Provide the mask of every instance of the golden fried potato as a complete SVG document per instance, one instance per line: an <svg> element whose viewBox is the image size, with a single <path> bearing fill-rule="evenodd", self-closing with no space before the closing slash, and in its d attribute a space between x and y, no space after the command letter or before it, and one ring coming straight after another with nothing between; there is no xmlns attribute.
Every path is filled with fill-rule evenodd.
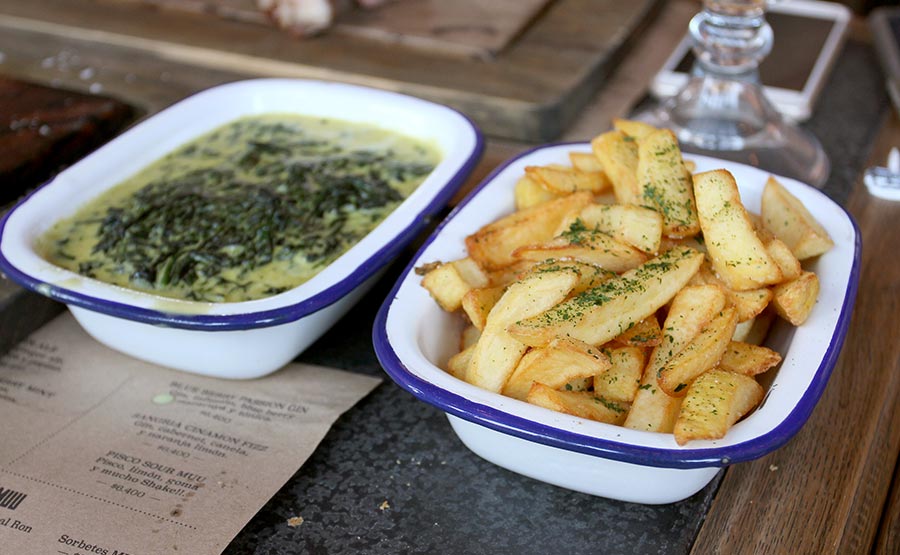
<svg viewBox="0 0 900 555"><path fill-rule="evenodd" d="M715 170L694 175L694 190L700 222L708 253L716 273L732 289L739 291L755 289L782 281L783 277L778 266L771 258L755 232L747 213L742 204L737 186L731 173L724 170Z"/></svg>
<svg viewBox="0 0 900 555"><path fill-rule="evenodd" d="M539 383L535 383L529 392L526 400L530 403L563 413L588 419L611 424L621 424L627 414L628 405L611 401L595 395L591 392L571 391L559 391Z"/></svg>
<svg viewBox="0 0 900 555"><path fill-rule="evenodd" d="M585 191L554 199L516 212L487 225L466 238L466 245L470 257L476 261L487 271L491 271L503 268L515 262L511 252L521 246L541 243L550 240L559 224L568 213L579 211L592 201L591 193Z"/></svg>
<svg viewBox="0 0 900 555"><path fill-rule="evenodd" d="M597 348L582 342L569 338L556 338L545 347L531 350L520 362L502 389L503 394L516 399L525 400L534 383L540 383L555 389L563 388L566 384L603 373L610 368L610 359Z"/></svg>
<svg viewBox="0 0 900 555"><path fill-rule="evenodd" d="M548 190L557 195L567 194L579 191L589 191L596 194L610 188L611 184L605 173L601 172L586 172L573 168L559 168L543 166L529 166L525 168L526 176L542 185Z"/></svg>
<svg viewBox="0 0 900 555"><path fill-rule="evenodd" d="M579 152L573 151L569 153L570 161L573 167L578 170L584 172L603 172L603 167L599 160L592 152Z"/></svg>
<svg viewBox="0 0 900 555"><path fill-rule="evenodd" d="M472 259L467 258L444 264L441 264L426 273L422 280L422 284L443 309L450 312L457 310L460 306L464 295L473 288L486 286L489 278Z"/></svg>
<svg viewBox="0 0 900 555"><path fill-rule="evenodd" d="M814 306L819 292L819 282L815 273L804 270L798 278L781 284L773 288L774 295L772 305L778 314L793 325L798 326L805 322Z"/></svg>
<svg viewBox="0 0 900 555"><path fill-rule="evenodd" d="M683 163L677 139L671 130L656 130L638 140L639 150L639 157L637 169L638 193L638 203L654 209L662 215L664 234L671 237L692 237L700 231L700 227L693 192L692 176Z"/></svg>
<svg viewBox="0 0 900 555"><path fill-rule="evenodd" d="M769 178L763 192L761 209L763 224L766 228L788 246L798 260L803 260L817 256L827 251L835 245L824 228L809 212L802 203L777 181L773 178Z"/></svg>
<svg viewBox="0 0 900 555"><path fill-rule="evenodd" d="M725 351L718 365L720 369L749 376L753 376L763 373L776 366L781 362L781 355L771 349L761 346L735 341L731 341Z"/></svg>
<svg viewBox="0 0 900 555"><path fill-rule="evenodd" d="M511 324L508 329L511 335L529 346L544 346L556 336L569 336L597 346L611 340L636 323L650 316L669 301L690 279L702 263L703 255L691 249L682 248L672 250L591 290L586 291L535 316L521 319Z"/></svg>
<svg viewBox="0 0 900 555"><path fill-rule="evenodd" d="M468 317L473 326L480 331L484 329L488 315L496 303L502 296L506 288L502 286L496 287L473 288L464 295L461 304L462 309Z"/></svg>
<svg viewBox="0 0 900 555"><path fill-rule="evenodd" d="M500 391L526 351L528 347L508 333L507 328L512 323L539 314L563 300L577 283L579 278L578 273L571 271L561 270L528 275L525 279L509 286L503 295L490 312L480 338L475 346L466 377L467 381L472 384L494 392Z"/></svg>
<svg viewBox="0 0 900 555"><path fill-rule="evenodd" d="M688 389L674 428L675 441L681 446L694 439L721 439L737 421L760 403L764 394L763 389L753 378L717 369L709 371L698 377Z"/></svg>
<svg viewBox="0 0 900 555"><path fill-rule="evenodd" d="M558 195L544 187L542 184L526 175L519 179L516 183L514 189L515 206L517 210L523 210L543 203L553 199L558 198Z"/></svg>
<svg viewBox="0 0 900 555"><path fill-rule="evenodd" d="M663 223L662 216L657 212L648 208L631 205L616 204L612 205L590 204L581 210L578 216L586 227L598 230L608 234L617 240L630 245L648 254L656 254L659 250L663 229Z"/></svg>
<svg viewBox="0 0 900 555"><path fill-rule="evenodd" d="M595 229L588 229L580 219L576 219L566 231L549 241L539 244L520 247L513 252L513 258L536 261L551 259L569 259L593 264L614 272L622 272L636 267L646 261L647 257L644 253L624 243L617 241L610 236Z"/></svg>
<svg viewBox="0 0 900 555"><path fill-rule="evenodd" d="M610 368L593 378L593 388L596 395L615 402L632 403L640 385L646 358L644 349L636 347L623 347L603 350L610 360Z"/></svg>
<svg viewBox="0 0 900 555"><path fill-rule="evenodd" d="M638 155L638 146L635 140L619 131L612 131L601 134L592 140L593 152L599 160L611 182L618 204L639 204L639 191L637 179Z"/></svg>
<svg viewBox="0 0 900 555"><path fill-rule="evenodd" d="M707 323L700 333L689 342L658 371L658 383L662 390L668 395L677 397L686 395L686 388L700 375L718 364L730 342L737 324L737 314L735 309L729 306L724 308L720 313Z"/></svg>

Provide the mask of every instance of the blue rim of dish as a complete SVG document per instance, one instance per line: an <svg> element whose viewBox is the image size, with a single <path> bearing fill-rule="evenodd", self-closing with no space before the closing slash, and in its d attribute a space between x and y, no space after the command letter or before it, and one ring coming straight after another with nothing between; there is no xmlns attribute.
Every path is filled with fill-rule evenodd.
<svg viewBox="0 0 900 555"><path fill-rule="evenodd" d="M229 315L181 314L137 307L124 303L99 298L39 280L15 267L6 257L0 247L0 270L21 286L66 304L76 306L107 315L143 323L181 329L208 331L244 330L267 327L293 322L329 306L342 298L392 260L424 229L435 215L447 204L471 173L483 154L485 140L480 130L468 116L451 107L395 92L371 89L394 96L404 97L444 108L459 115L474 133L475 143L472 150L457 171L434 195L430 202L419 211L408 225L376 251L358 264L355 270L343 279L302 301L273 309ZM20 200L0 221L0 239L2 239L8 219L34 195L54 182L55 178L44 183ZM182 100L202 94L207 91L201 91ZM352 88L367 89L356 85L345 85ZM254 80L233 82L229 84L245 83ZM301 80L323 83L327 82L311 80Z"/></svg>
<svg viewBox="0 0 900 555"><path fill-rule="evenodd" d="M580 142L559 142L532 148L506 161L489 174L448 216L426 240L399 278L377 314L373 330L373 342L377 358L388 375L401 387L421 400L460 418L515 437L549 446L617 461L652 467L686 469L717 467L755 459L775 450L789 441L808 419L824 390L836 363L847 334L858 288L861 246L859 229L853 217L842 207L834 202L848 217L854 232L854 254L846 292L832 338L809 386L796 405L783 421L767 433L739 444L701 449L669 449L643 446L570 432L507 413L490 405L469 400L459 394L449 391L415 375L404 365L388 340L386 326L388 314L401 286L424 252L453 218L509 165L538 150L567 145L585 145Z"/></svg>

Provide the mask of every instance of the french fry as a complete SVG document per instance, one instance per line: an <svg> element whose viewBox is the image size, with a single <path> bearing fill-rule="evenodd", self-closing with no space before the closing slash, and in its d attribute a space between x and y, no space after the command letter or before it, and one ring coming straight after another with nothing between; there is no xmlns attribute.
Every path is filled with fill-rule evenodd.
<svg viewBox="0 0 900 555"><path fill-rule="evenodd" d="M632 120L628 120L619 118L615 118L612 123L615 129L636 140L639 141L643 140L644 138L657 130L657 128L649 124L643 122Z"/></svg>
<svg viewBox="0 0 900 555"><path fill-rule="evenodd" d="M620 348L605 350L609 358L610 367L602 373L594 376L593 381L593 388L596 395L615 402L632 403L637 393L641 380L646 358L644 349L636 347L624 347Z"/></svg>
<svg viewBox="0 0 900 555"><path fill-rule="evenodd" d="M767 335L775 316L774 310L765 310L752 319L739 323L732 338L733 341L739 341L755 345L759 345L763 343Z"/></svg>
<svg viewBox="0 0 900 555"><path fill-rule="evenodd" d="M737 186L732 175L724 170L715 170L694 175L694 190L700 223L709 256L716 272L730 288L739 291L755 289L782 281L783 277L778 266L771 258L755 232L746 211L741 202Z"/></svg>
<svg viewBox="0 0 900 555"><path fill-rule="evenodd" d="M737 324L737 317L736 310L732 307L726 307L703 328L699 334L695 337L667 362L658 372L658 384L666 394L676 397L686 395L686 389L697 377L718 364L730 342Z"/></svg>
<svg viewBox="0 0 900 555"><path fill-rule="evenodd" d="M767 307L773 296L771 289L766 287L744 291L736 291L728 287L712 270L708 263L704 263L692 280L692 284L710 284L720 286L725 293L730 304L736 308L738 313L738 322L743 322L754 318Z"/></svg>
<svg viewBox="0 0 900 555"><path fill-rule="evenodd" d="M488 280L488 286L493 287L504 287L509 285L518 280L529 272L535 264L533 261L523 260L517 260L510 265L487 272Z"/></svg>
<svg viewBox="0 0 900 555"><path fill-rule="evenodd" d="M517 210L527 209L558 197L557 195L546 188L538 182L526 175L519 179L515 185L514 190L515 205Z"/></svg>
<svg viewBox="0 0 900 555"><path fill-rule="evenodd" d="M764 394L763 389L753 378L714 368L697 378L687 392L674 428L675 441L681 446L694 439L719 439L725 436L728 430L743 416L759 404Z"/></svg>
<svg viewBox="0 0 900 555"><path fill-rule="evenodd" d="M521 246L541 243L550 240L559 224L566 215L582 208L591 202L591 192L583 191L548 201L516 212L487 225L466 238L466 246L470 257L480 264L487 271L497 270L513 263L512 251Z"/></svg>
<svg viewBox="0 0 900 555"><path fill-rule="evenodd" d="M468 291L464 296L461 302L461 307L468 317L470 322L479 330L483 330L489 313L496 303L501 298L506 288L502 286L497 287L475 288Z"/></svg>
<svg viewBox="0 0 900 555"><path fill-rule="evenodd" d="M454 355L448 360L447 367L447 372L456 378L464 381L474 352L474 344Z"/></svg>
<svg viewBox="0 0 900 555"><path fill-rule="evenodd" d="M532 273L565 270L570 270L576 272L579 276L579 281L569 294L574 295L597 286L618 275L614 272L603 268L597 265L576 260L565 260L549 259L542 262L534 264L527 272Z"/></svg>
<svg viewBox="0 0 900 555"><path fill-rule="evenodd" d="M525 168L526 176L541 184L548 190L557 195L567 194L579 191L588 191L598 194L611 187L611 183L604 172L586 172L573 168L558 168L543 166L529 166Z"/></svg>
<svg viewBox="0 0 900 555"><path fill-rule="evenodd" d="M440 265L426 273L422 280L422 284L443 309L449 312L455 311L460 307L463 296L474 287L482 287L488 284L488 277L471 258L463 259Z"/></svg>
<svg viewBox="0 0 900 555"><path fill-rule="evenodd" d="M766 243L766 249L771 258L775 261L782 273L783 279L786 281L794 280L800 276L802 269L800 261L795 257L793 253L781 240L774 238Z"/></svg>
<svg viewBox="0 0 900 555"><path fill-rule="evenodd" d="M636 140L619 131L610 131L594 138L591 143L594 154L599 160L611 182L618 203L625 204L640 204L637 178L638 156L638 148Z"/></svg>
<svg viewBox="0 0 900 555"><path fill-rule="evenodd" d="M754 376L765 372L781 363L781 354L765 347L736 341L731 341L725 351L718 365L720 369L749 376Z"/></svg>
<svg viewBox="0 0 900 555"><path fill-rule="evenodd" d="M480 337L481 333L481 330L470 324L465 327L460 337L460 350L464 350L475 344Z"/></svg>
<svg viewBox="0 0 900 555"><path fill-rule="evenodd" d="M637 323L621 334L612 340L612 344L617 344L628 347L635 347L646 348L658 346L662 339L662 331L655 315L652 315Z"/></svg>
<svg viewBox="0 0 900 555"><path fill-rule="evenodd" d="M790 248L796 258L802 261L823 254L835 245L824 228L815 219L797 198L788 191L776 180L770 177L763 191L761 208L763 225Z"/></svg>
<svg viewBox="0 0 900 555"><path fill-rule="evenodd" d="M701 230L694 199L691 173L684 166L677 139L670 130L656 130L638 140L639 150L639 157L637 169L638 195L638 204L652 208L663 216L663 234L674 237L690 237L695 235Z"/></svg>
<svg viewBox="0 0 900 555"><path fill-rule="evenodd" d="M563 388L567 383L601 374L610 368L610 359L596 347L568 338L556 338L546 347L530 351L520 362L502 389L503 394L516 399L525 400L534 383L540 383L555 389Z"/></svg>
<svg viewBox="0 0 900 555"><path fill-rule="evenodd" d="M780 284L773 288L774 296L772 302L773 307L780 316L795 326L803 325L815 305L819 290L819 282L816 274L804 270L797 279Z"/></svg>
<svg viewBox="0 0 900 555"><path fill-rule="evenodd" d="M595 228L610 235L615 239L630 245L648 254L656 254L659 250L663 229L662 216L654 210L633 205L611 205L591 204L582 209L578 217L583 221L585 226L591 229Z"/></svg>
<svg viewBox="0 0 900 555"><path fill-rule="evenodd" d="M573 167L582 172L603 172L602 164L592 152L581 152L573 151L569 153L570 161Z"/></svg>
<svg viewBox="0 0 900 555"><path fill-rule="evenodd" d="M649 361L644 370L640 386L626 420L623 426L638 430L671 433L681 405L681 397L672 397L664 393L658 382L658 370L664 367L673 356L679 352L725 307L726 301L725 293L720 287L713 285L685 286L672 300L663 328L663 337L661 343L652 351Z"/></svg>
<svg viewBox="0 0 900 555"><path fill-rule="evenodd" d="M621 424L627 414L628 406L624 404L618 403L604 399L589 392L567 391L558 391L541 383L535 383L527 395L527 402L559 412L588 419L611 424Z"/></svg>
<svg viewBox="0 0 900 555"><path fill-rule="evenodd" d="M563 300L577 283L579 278L577 272L562 270L561 271L532 274L508 287L506 291L490 312L480 338L475 346L466 376L467 381L472 384L494 392L500 391L526 351L527 347L508 333L507 327L514 322L539 314Z"/></svg>
<svg viewBox="0 0 900 555"><path fill-rule="evenodd" d="M513 258L536 261L550 259L572 259L593 264L614 272L620 272L634 268L647 260L646 255L633 247L615 240L608 235L595 229L587 229L580 219L576 219L567 231L545 243L520 247L513 252Z"/></svg>
<svg viewBox="0 0 900 555"><path fill-rule="evenodd" d="M529 346L544 346L556 336L569 336L594 345L600 345L614 338L634 324L653 314L673 297L690 279L702 263L703 255L691 249L681 248L672 250L644 264L533 317L520 319L511 324L508 329L511 335Z"/></svg>

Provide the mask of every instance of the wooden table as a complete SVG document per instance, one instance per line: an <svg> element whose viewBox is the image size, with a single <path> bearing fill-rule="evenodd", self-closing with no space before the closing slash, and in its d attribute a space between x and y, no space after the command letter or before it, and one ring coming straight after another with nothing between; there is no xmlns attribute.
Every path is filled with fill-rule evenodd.
<svg viewBox="0 0 900 555"><path fill-rule="evenodd" d="M839 362L823 396L808 423L788 445L759 460L728 468L717 489L710 492L711 504L690 553L900 553L900 471L896 467L900 444L900 413L897 401L900 390L900 268L895 249L900 237L900 203L871 198L859 179L863 159L872 164L883 162L890 146L900 144L900 120L888 110L882 92L874 109L884 114L880 123L865 131L854 146L863 158L851 161L835 160L837 177L848 166L857 177L848 198L845 191L828 191L843 201L858 223L863 237L862 277L852 324ZM130 99L149 114L197 89L238 78L242 75L214 68L199 68L131 52L126 59L121 49L63 37L18 47L16 41L28 39L28 35L0 37L0 51L8 52L0 73L85 89L89 85L75 73L55 73L41 67L40 61L67 49L78 52L82 63L101 69L106 90ZM649 76L679 35L696 5L687 0L670 3L605 86L564 137L579 140L607 128L610 116L623 115L641 98ZM497 163L528 145L490 140L485 158L468 185L476 182ZM866 30L856 23L853 39L866 41ZM11 54L27 52L36 63ZM839 117L827 125L840 128ZM873 148L865 141L877 134Z"/></svg>

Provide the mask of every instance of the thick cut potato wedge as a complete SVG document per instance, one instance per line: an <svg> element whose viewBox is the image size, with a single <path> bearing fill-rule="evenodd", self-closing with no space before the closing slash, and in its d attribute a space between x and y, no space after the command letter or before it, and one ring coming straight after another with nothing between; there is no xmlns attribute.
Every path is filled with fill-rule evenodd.
<svg viewBox="0 0 900 555"><path fill-rule="evenodd" d="M613 272L622 272L636 267L646 261L647 256L633 247L615 240L610 236L598 230L586 228L579 218L565 232L545 243L520 247L513 252L513 257L517 259L540 261L551 259L571 259L596 265Z"/></svg>
<svg viewBox="0 0 900 555"><path fill-rule="evenodd" d="M783 277L777 264L772 260L763 244L756 234L748 215L741 202L737 186L731 173L724 170L715 170L694 175L694 190L700 222L708 253L716 272L730 288L739 291L755 289L782 281Z"/></svg>
<svg viewBox="0 0 900 555"><path fill-rule="evenodd" d="M613 190L618 203L623 204L640 204L637 178L638 156L638 146L635 139L619 131L610 131L593 138L591 145L594 153L599 160L612 184Z"/></svg>
<svg viewBox="0 0 900 555"><path fill-rule="evenodd" d="M570 161L573 167L578 170L584 172L603 172L603 167L599 160L592 152L579 152L573 151L569 153Z"/></svg>
<svg viewBox="0 0 900 555"><path fill-rule="evenodd" d="M520 210L529 208L559 197L558 195L545 188L543 185L527 176L523 176L517 182L514 188L514 196L516 209Z"/></svg>
<svg viewBox="0 0 900 555"><path fill-rule="evenodd" d="M726 307L704 327L699 334L695 337L667 362L658 372L658 383L665 393L671 396L685 396L687 387L700 375L718 364L729 344L734 333L737 323L737 313L733 307Z"/></svg>
<svg viewBox="0 0 900 555"><path fill-rule="evenodd" d="M570 293L571 296L597 286L610 279L618 275L614 272L603 268L597 265L576 260L565 260L549 259L532 265L528 272L529 273L549 272L562 270L575 271L579 276L579 280L577 284Z"/></svg>
<svg viewBox="0 0 900 555"><path fill-rule="evenodd" d="M763 389L753 378L717 369L713 369L697 378L687 392L674 428L674 435L677 443L682 446L693 439L720 439L743 416L759 404L764 394Z"/></svg>
<svg viewBox="0 0 900 555"><path fill-rule="evenodd" d="M490 312L482 334L475 347L466 377L469 383L494 392L500 392L510 375L517 366L527 347L508 333L507 327L517 321L539 314L563 300L577 283L579 278L578 273L571 271L561 270L553 272L534 273L508 287L506 291Z"/></svg>
<svg viewBox="0 0 900 555"><path fill-rule="evenodd" d="M536 316L520 319L509 326L509 332L518 340L530 346L544 346L556 336L569 336L594 345L600 345L616 337L633 325L655 313L657 309L666 304L691 278L703 261L703 254L688 248L679 248L672 250L594 288L586 291Z"/></svg>
<svg viewBox="0 0 900 555"><path fill-rule="evenodd" d="M526 400L530 403L563 413L583 418L611 424L621 424L627 414L628 408L627 404L617 403L597 396L590 392L570 391L559 391L539 383L535 383L530 390Z"/></svg>
<svg viewBox="0 0 900 555"><path fill-rule="evenodd" d="M555 389L560 389L570 382L576 382L580 379L592 377L610 369L610 359L597 348L582 342L568 338L556 338L546 347L530 351L520 362L502 390L502 394L525 401L534 383L541 383Z"/></svg>
<svg viewBox="0 0 900 555"><path fill-rule="evenodd" d="M586 172L573 168L561 168L542 166L529 166L525 168L526 176L541 184L548 190L557 195L568 194L579 191L589 191L595 193L601 193L612 185L604 172Z"/></svg>
<svg viewBox="0 0 900 555"><path fill-rule="evenodd" d="M695 235L701 230L694 199L691 173L684 166L677 139L671 131L663 129L655 131L639 139L639 159L637 169L638 193L638 203L651 208L660 213L663 219L663 234L673 237L690 237Z"/></svg>
<svg viewBox="0 0 900 555"><path fill-rule="evenodd" d="M646 348L658 346L662 340L662 331L655 315L651 315L633 326L612 340L612 344L616 344L628 347L635 347Z"/></svg>
<svg viewBox="0 0 900 555"><path fill-rule="evenodd" d="M707 284L720 286L725 293L729 303L737 309L739 322L744 322L753 319L767 307L773 297L772 289L765 287L744 291L736 291L728 287L712 270L706 261L692 280L692 284Z"/></svg>
<svg viewBox="0 0 900 555"><path fill-rule="evenodd" d="M781 284L773 288L774 296L772 302L773 307L780 316L795 326L802 325L807 319L815 304L819 291L819 282L816 274L804 270L797 279Z"/></svg>
<svg viewBox="0 0 900 555"><path fill-rule="evenodd" d="M642 140L647 136L657 131L657 128L649 124L642 122L633 120L629 120L618 118L614 118L613 123L614 129L622 132L626 135L638 141Z"/></svg>
<svg viewBox="0 0 900 555"><path fill-rule="evenodd" d="M521 210L485 226L466 238L466 245L470 257L476 261L487 271L496 270L512 264L515 260L511 253L518 247L542 243L551 239L559 224L567 214L578 211L591 202L592 196L590 192L583 191L555 199Z"/></svg>
<svg viewBox="0 0 900 555"><path fill-rule="evenodd" d="M763 225L790 248L797 259L803 260L820 255L832 248L834 244L827 232L809 212L801 202L788 191L775 178L770 178L767 182L763 192L761 209Z"/></svg>
<svg viewBox="0 0 900 555"><path fill-rule="evenodd" d="M485 287L488 283L488 275L470 258L463 259L440 265L426 273L422 281L422 286L426 288L432 296L444 310L451 312L460 308L463 296L471 289L477 287Z"/></svg>
<svg viewBox="0 0 900 555"><path fill-rule="evenodd" d="M456 378L461 380L465 380L474 349L474 344L454 355L450 358L447 364L447 372Z"/></svg>
<svg viewBox="0 0 900 555"><path fill-rule="evenodd" d="M479 331L484 329L488 315L493 307L503 294L506 288L502 286L497 287L475 288L468 291L461 301L461 305L469 320Z"/></svg>
<svg viewBox="0 0 900 555"><path fill-rule="evenodd" d="M658 382L658 370L664 367L672 357L682 350L726 305L726 296L721 288L713 285L686 286L672 300L663 328L662 342L652 351L649 361L644 370L640 386L624 425L629 428L648 431L671 433L681 405L681 398L668 396L661 388Z"/></svg>
<svg viewBox="0 0 900 555"><path fill-rule="evenodd" d="M623 347L621 348L604 350L610 360L610 368L593 378L593 386L595 394L615 402L632 403L640 385L646 358L644 349L636 347Z"/></svg>
<svg viewBox="0 0 900 555"><path fill-rule="evenodd" d="M592 204L587 206L580 212L579 217L586 227L591 229L595 228L610 235L617 240L628 244L648 254L656 254L659 250L663 229L662 216L657 212L648 208L631 205L610 205Z"/></svg>
<svg viewBox="0 0 900 555"><path fill-rule="evenodd" d="M787 246L781 240L774 238L766 243L766 249L770 256L776 263L779 267L785 281L789 281L798 278L802 271L801 263Z"/></svg>
<svg viewBox="0 0 900 555"><path fill-rule="evenodd" d="M480 337L481 334L481 330L470 324L465 327L462 332L460 338L460 351L464 350L474 345Z"/></svg>
<svg viewBox="0 0 900 555"><path fill-rule="evenodd" d="M738 341L755 345L759 345L764 342L775 316L774 310L765 310L752 319L739 323L732 338L733 341Z"/></svg>
<svg viewBox="0 0 900 555"><path fill-rule="evenodd" d="M720 369L749 376L754 376L765 372L780 363L782 359L780 354L768 348L743 342L731 341L725 351L718 365Z"/></svg>
<svg viewBox="0 0 900 555"><path fill-rule="evenodd" d="M535 265L533 261L519 260L512 264L499 269L493 270L488 272L488 285L491 287L505 287L517 281L528 273Z"/></svg>

